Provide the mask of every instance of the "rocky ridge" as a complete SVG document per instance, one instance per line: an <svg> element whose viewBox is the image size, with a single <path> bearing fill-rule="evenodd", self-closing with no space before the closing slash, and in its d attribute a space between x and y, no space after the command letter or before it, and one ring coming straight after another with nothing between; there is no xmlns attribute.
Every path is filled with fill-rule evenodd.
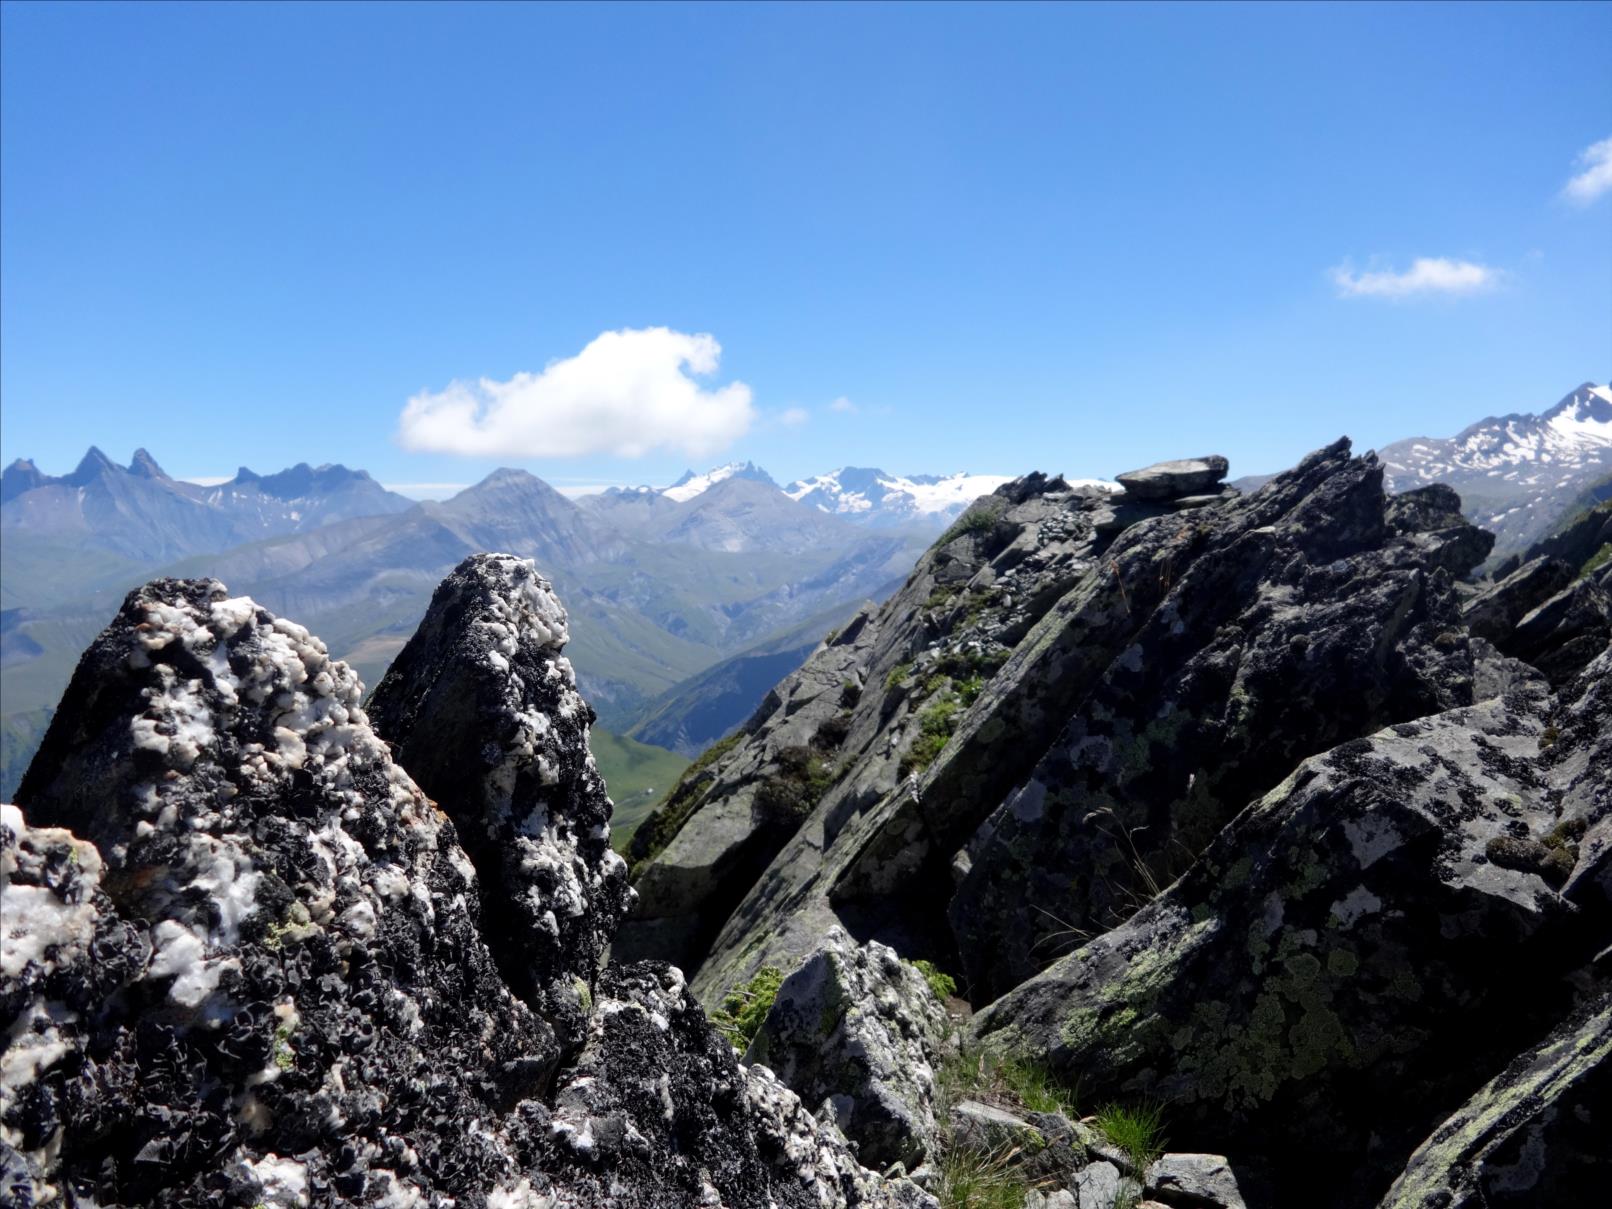
<svg viewBox="0 0 1612 1209"><path fill-rule="evenodd" d="M1495 539L1462 518L1460 497L1441 483L1388 497L1381 462L1337 442L1246 495L1221 487L1224 459L1190 459L1120 476L1123 494L1100 494L1031 475L978 502L937 542L893 600L857 616L778 687L735 739L707 753L630 852L640 896L615 943L619 954L660 954L693 969L692 987L712 1005L757 974L821 968L830 929L954 971L979 1010L964 1042L1119 1102L1164 1102L1176 1136L1232 1156L1252 1204L1368 1204L1382 1196L1421 1140L1488 1076L1540 1040L1604 984L1612 803L1605 566L1570 566L1486 584L1471 580ZM930 1157L946 1145L938 1130L922 1138ZM853 1105L884 1095L868 1078ZM1547 1088L1544 1112L1568 1111Z"/></svg>

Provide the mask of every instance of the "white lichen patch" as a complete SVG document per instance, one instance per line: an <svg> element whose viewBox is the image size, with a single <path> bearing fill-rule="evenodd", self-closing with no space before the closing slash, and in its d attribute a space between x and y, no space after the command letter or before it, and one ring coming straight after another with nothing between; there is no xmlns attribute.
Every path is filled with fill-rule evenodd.
<svg viewBox="0 0 1612 1209"><path fill-rule="evenodd" d="M214 1001L222 976L234 967L243 927L255 915L262 873L247 846L252 829L236 816L244 801L264 797L284 800L292 777L301 777L298 794L317 808L300 826L314 864L298 920L276 921L269 928L270 943L295 943L316 927L335 927L342 945L366 943L378 929L380 915L390 906L407 908L429 926L435 909L425 885L442 820L373 733L361 707L363 688L358 676L301 625L271 615L214 582L201 599L145 597L136 627L137 663L144 662L143 711L129 723L132 748L159 756L162 770L131 790L142 814L136 834L177 833L184 837L183 859L167 862L146 892L166 917L153 932L155 951L146 976L172 978L171 1002L217 1019L230 1005ZM367 811L389 811L409 836L410 862L376 865L349 827ZM215 792L198 792L197 785L220 786Z"/></svg>

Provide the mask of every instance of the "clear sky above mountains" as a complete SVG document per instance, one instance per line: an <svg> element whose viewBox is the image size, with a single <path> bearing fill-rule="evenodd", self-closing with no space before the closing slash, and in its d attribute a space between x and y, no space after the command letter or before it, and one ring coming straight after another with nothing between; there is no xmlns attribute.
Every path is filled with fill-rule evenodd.
<svg viewBox="0 0 1612 1209"><path fill-rule="evenodd" d="M522 465L555 483L669 482L686 466L753 458L782 481L847 463L907 472L1056 470L1099 477L1168 455L1225 452L1237 473L1272 469L1345 431L1366 447L1413 434L1447 435L1487 413L1542 410L1583 380L1607 381L1612 351L1612 5L1088 6L53 6L6 3L0 21L0 453L64 473L92 441L120 459L145 444L176 474L201 476L327 460L365 467L386 483L472 482L496 464Z"/></svg>

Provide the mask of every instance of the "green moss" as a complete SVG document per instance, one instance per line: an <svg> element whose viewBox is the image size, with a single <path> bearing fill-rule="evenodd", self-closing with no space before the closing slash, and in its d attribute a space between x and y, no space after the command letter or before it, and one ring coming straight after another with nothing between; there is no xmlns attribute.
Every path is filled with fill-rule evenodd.
<svg viewBox="0 0 1612 1209"><path fill-rule="evenodd" d="M712 1024L740 1051L745 1050L760 1030L775 1000L784 975L777 967L764 966L745 984L729 991L718 1008L710 1016Z"/></svg>
<svg viewBox="0 0 1612 1209"><path fill-rule="evenodd" d="M943 1001L955 995L957 988L956 980L951 976L943 972L930 961L919 959L911 963L924 978L935 997Z"/></svg>
<svg viewBox="0 0 1612 1209"><path fill-rule="evenodd" d="M288 1041L295 1031L295 1025L288 1022L277 1027L274 1035L273 1060L277 1068L283 1072L293 1070L295 1063L295 1053Z"/></svg>

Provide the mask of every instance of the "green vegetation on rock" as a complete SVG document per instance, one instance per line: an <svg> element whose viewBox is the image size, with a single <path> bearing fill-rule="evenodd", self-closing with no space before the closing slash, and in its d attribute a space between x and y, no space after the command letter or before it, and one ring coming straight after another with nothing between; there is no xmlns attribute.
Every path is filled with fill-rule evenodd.
<svg viewBox="0 0 1612 1209"><path fill-rule="evenodd" d="M936 998L943 1001L956 994L957 984L953 977L943 972L932 962L919 958L911 963L924 978Z"/></svg>
<svg viewBox="0 0 1612 1209"><path fill-rule="evenodd" d="M685 769L660 807L639 823L627 848L632 864L633 873L660 853L670 843L698 805L708 780L704 773L741 740L742 732L737 732L710 747Z"/></svg>
<svg viewBox="0 0 1612 1209"><path fill-rule="evenodd" d="M741 1052L746 1050L762 1026L775 1000L784 975L777 967L764 966L745 984L729 991L718 1008L710 1016L712 1024Z"/></svg>

